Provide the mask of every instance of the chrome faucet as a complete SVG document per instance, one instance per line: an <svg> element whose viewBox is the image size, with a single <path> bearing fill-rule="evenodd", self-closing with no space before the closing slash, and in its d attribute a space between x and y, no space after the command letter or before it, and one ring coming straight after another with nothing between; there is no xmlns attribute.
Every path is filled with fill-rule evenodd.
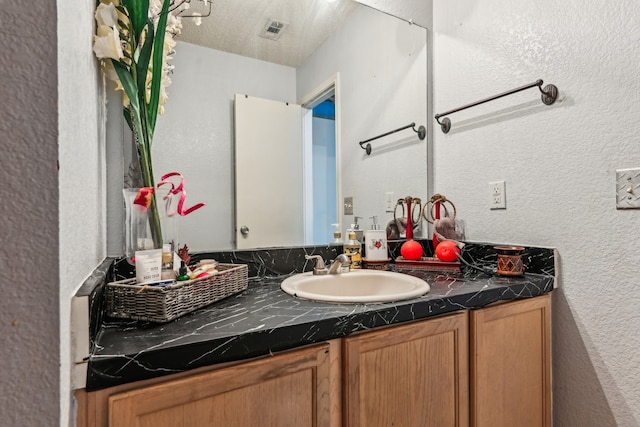
<svg viewBox="0 0 640 427"><path fill-rule="evenodd" d="M325 265L324 261L320 255L305 255L305 259L309 260L316 259L316 265L313 270L313 275L339 274L339 267L348 267L350 264L350 258L345 254L339 254L336 258L331 264L331 266L327 269Z"/></svg>

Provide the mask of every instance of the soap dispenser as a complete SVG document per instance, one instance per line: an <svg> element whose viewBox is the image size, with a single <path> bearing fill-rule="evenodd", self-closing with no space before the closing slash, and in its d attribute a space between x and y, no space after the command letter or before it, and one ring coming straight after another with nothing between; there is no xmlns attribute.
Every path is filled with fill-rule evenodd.
<svg viewBox="0 0 640 427"><path fill-rule="evenodd" d="M333 239L332 244L338 244L342 245L344 243L343 241L339 223L335 223L331 225L336 228L333 234Z"/></svg>
<svg viewBox="0 0 640 427"><path fill-rule="evenodd" d="M372 224L371 229L364 232L365 242L365 261L386 261L388 258L386 231L380 229L376 216L371 216Z"/></svg>
<svg viewBox="0 0 640 427"><path fill-rule="evenodd" d="M361 242L363 242L364 235L363 234L363 230L360 229L360 225L358 224L358 220L363 218L358 216L354 216L354 222L351 226L351 231L355 232L356 236L356 239Z"/></svg>
<svg viewBox="0 0 640 427"><path fill-rule="evenodd" d="M348 230L348 240L346 240L343 246L343 253L350 257L351 265L350 264L351 269L358 269L362 268L362 248L361 243L357 240L356 233L352 230Z"/></svg>

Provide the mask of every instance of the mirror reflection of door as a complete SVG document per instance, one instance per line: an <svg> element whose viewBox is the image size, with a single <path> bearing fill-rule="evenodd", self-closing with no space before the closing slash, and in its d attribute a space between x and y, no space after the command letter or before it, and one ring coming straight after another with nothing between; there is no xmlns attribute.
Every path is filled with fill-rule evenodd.
<svg viewBox="0 0 640 427"><path fill-rule="evenodd" d="M242 95L235 96L235 179L236 183L235 208L236 217L235 230L237 249L273 246L289 246L302 242L306 245L323 245L332 241L333 224L337 222L338 212L338 195L336 109L335 81L313 96L303 106Z"/></svg>
<svg viewBox="0 0 640 427"><path fill-rule="evenodd" d="M302 137L302 110L299 105L236 94L234 107L235 117L235 173L236 249L276 246L290 246L298 244L304 240L303 196Z"/></svg>

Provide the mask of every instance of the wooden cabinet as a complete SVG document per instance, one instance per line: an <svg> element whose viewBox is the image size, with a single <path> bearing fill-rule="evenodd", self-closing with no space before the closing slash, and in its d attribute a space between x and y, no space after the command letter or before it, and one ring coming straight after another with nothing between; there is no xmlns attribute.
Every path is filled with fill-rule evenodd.
<svg viewBox="0 0 640 427"><path fill-rule="evenodd" d="M199 427L220 426L231 427L262 426L295 427L340 425L340 402L331 402L340 392L339 360L331 356L331 342L320 345L283 353L272 357L264 358L209 372L202 373L117 393L117 388L98 391L79 396L88 411L79 418L78 425L120 427L138 426L143 427Z"/></svg>
<svg viewBox="0 0 640 427"><path fill-rule="evenodd" d="M479 310L471 311L470 325L471 351L471 426L476 427L550 427L552 410L550 332L550 297L548 294L540 297L501 304Z"/></svg>
<svg viewBox="0 0 640 427"><path fill-rule="evenodd" d="M465 311L451 315L365 333L344 339L343 360L345 365L344 408L344 426L448 427L468 425L468 315Z"/></svg>
<svg viewBox="0 0 640 427"><path fill-rule="evenodd" d="M373 427L377 426L418 427L551 427L550 296L546 296L493 305L479 310L461 311L449 315L358 333L346 338L244 362L211 367L92 392L78 391L78 427L127 427L132 426L177 427L222 426L229 427L262 426Z"/></svg>

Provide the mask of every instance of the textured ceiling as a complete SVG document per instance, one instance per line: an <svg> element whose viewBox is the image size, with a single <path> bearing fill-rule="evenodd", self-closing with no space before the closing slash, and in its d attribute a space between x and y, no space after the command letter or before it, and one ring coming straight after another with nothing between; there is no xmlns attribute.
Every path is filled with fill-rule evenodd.
<svg viewBox="0 0 640 427"><path fill-rule="evenodd" d="M324 0L214 0L211 7L211 15L203 18L200 26L196 26L193 19L183 18L183 31L178 40L211 48L293 67L299 66L336 29L358 4L352 0L338 0L331 2ZM273 19L287 24L278 40L271 40L258 36L268 22ZM188 12L208 13L208 7L197 1L191 1L192 5Z"/></svg>

